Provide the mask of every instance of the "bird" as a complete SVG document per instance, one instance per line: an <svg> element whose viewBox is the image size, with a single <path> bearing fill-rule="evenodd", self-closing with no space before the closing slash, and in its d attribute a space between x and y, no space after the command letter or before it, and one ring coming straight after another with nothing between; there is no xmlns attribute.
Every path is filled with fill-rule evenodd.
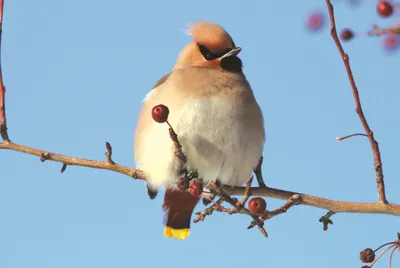
<svg viewBox="0 0 400 268"><path fill-rule="evenodd" d="M163 208L166 212L165 221L164 236L181 240L189 237L191 216L199 198L177 188L177 183L182 175L179 161L174 153L174 145L170 138L166 124L159 124L152 119L152 108L161 103L169 108L168 122L177 134L184 154L187 158L186 166L188 170L196 170L205 185L212 181L218 181L221 185L237 186L243 185L256 167L262 155L265 141L265 134L263 113L243 72L242 62L238 55L242 49L236 46L230 34L220 25L206 21L199 21L190 25L186 31L193 39L181 51L171 71L159 79L144 99L138 118L134 141L134 157L137 168L144 171L147 175L146 181L148 193L151 199L155 198L160 187L165 187Z"/></svg>

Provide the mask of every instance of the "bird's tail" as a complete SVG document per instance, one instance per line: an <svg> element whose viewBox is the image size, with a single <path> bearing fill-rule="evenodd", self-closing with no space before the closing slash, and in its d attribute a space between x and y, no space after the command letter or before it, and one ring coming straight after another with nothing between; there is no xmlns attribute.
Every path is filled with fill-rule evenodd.
<svg viewBox="0 0 400 268"><path fill-rule="evenodd" d="M195 207L201 197L192 195L187 191L183 191L167 189L165 195L163 209L166 210L165 221L164 235L168 238L172 238L174 237L180 240L186 239L190 233L190 228L191 216Z"/></svg>

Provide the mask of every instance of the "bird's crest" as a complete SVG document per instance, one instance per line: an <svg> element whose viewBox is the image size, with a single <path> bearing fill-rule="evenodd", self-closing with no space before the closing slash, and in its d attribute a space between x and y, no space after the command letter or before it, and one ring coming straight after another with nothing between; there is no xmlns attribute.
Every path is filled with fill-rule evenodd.
<svg viewBox="0 0 400 268"><path fill-rule="evenodd" d="M196 43L201 44L206 46L210 49L216 52L221 52L228 48L234 48L235 46L234 42L229 34L225 29L218 25L210 22L201 21L191 24L186 30L189 35L193 38Z"/></svg>

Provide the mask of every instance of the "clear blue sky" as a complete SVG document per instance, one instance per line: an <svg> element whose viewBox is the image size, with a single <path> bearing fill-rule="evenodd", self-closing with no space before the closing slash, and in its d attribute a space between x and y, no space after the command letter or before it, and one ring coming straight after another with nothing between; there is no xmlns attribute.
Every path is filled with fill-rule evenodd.
<svg viewBox="0 0 400 268"><path fill-rule="evenodd" d="M43 0L6 0L3 33L3 70L7 93L7 107L10 137L16 142L68 155L104 160L104 142L109 140L114 150L114 161L133 167L133 133L142 100L156 80L171 69L180 50L190 40L182 30L188 23L199 20L208 20L221 24L231 33L237 45L243 48L241 55L246 73L264 113L267 132L264 172L267 183L271 186L346 201L375 202L377 198L372 155L367 139L360 137L338 143L335 137L363 131L355 110L351 92L343 64L327 28L318 35L311 35L304 30L304 17L315 8L326 10L325 1L210 1L185 1L73 0L65 1ZM146 195L143 183L115 173L71 166L60 176L61 164L52 162L41 163L38 158L9 151L0 151L0 268L49 267L53 268L104 267L245 267L362 267L357 255L364 247L374 247L394 239L399 228L400 219L392 216L343 214L334 216L334 225L325 233L318 219L327 211L299 205L286 214L268 221L266 226L270 236L267 240L256 230L246 230L250 219L242 215L215 214L202 223L193 224L190 238L184 241L167 239L163 236L161 196L152 202ZM388 56L381 51L379 39L363 36L344 46L349 54L367 117L380 143L389 201L400 203L399 157L400 143L399 106L399 54ZM364 33L372 24L389 25L397 19L382 20L375 14L374 0L356 8L351 8L342 1L335 1L338 27L349 27ZM284 202L268 199L268 208L276 208ZM375 267L388 267L386 258ZM394 267L400 266L400 259L397 255Z"/></svg>

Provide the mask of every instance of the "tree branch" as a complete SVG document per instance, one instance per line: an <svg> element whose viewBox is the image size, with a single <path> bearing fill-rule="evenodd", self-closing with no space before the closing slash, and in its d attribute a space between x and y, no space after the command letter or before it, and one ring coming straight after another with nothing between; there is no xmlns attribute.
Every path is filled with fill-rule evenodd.
<svg viewBox="0 0 400 268"><path fill-rule="evenodd" d="M252 195L255 196L263 196L288 201L294 194L301 194L301 200L300 205L310 206L324 209L336 212L357 213L386 214L400 216L400 205L381 203L363 203L336 201L300 193L267 187L251 187ZM40 157L43 153L49 155L48 161L53 161L62 163L71 166L77 166L108 170L123 174L132 178L142 180L146 180L146 174L144 171L127 167L117 164L111 164L104 161L98 161L62 155L37 149L23 145L10 142L8 143L0 143L0 149L15 151ZM223 190L227 193L232 195L243 196L245 193L246 187L223 187Z"/></svg>
<svg viewBox="0 0 400 268"><path fill-rule="evenodd" d="M114 162L90 160L76 157L71 157L63 155L45 151L22 145L10 142L6 143L0 143L0 149L4 149L9 150L16 151L40 157L42 162L47 161L53 161L63 163L63 165L73 166L77 166L108 170L123 174L135 179L146 180L146 175L144 171L127 167L114 163Z"/></svg>
<svg viewBox="0 0 400 268"><path fill-rule="evenodd" d="M10 141L7 130L6 114L5 107L5 92L6 90L4 85L3 82L2 70L1 65L1 48L2 34L2 30L3 14L4 0L0 0L0 135L5 142L9 142Z"/></svg>
<svg viewBox="0 0 400 268"><path fill-rule="evenodd" d="M335 22L334 11L333 5L331 4L330 0L325 0L328 8L331 26L331 35L336 45L343 60L348 76L349 81L351 85L356 107L356 111L365 130L370 142L373 153L374 159L374 163L376 175L376 180L378 193L379 203L386 203L388 202L386 198L384 181L383 170L380 153L378 142L375 140L373 132L370 128L363 111L360 99L358 90L352 72L349 61L349 57L347 53L345 53L337 34L336 26Z"/></svg>

